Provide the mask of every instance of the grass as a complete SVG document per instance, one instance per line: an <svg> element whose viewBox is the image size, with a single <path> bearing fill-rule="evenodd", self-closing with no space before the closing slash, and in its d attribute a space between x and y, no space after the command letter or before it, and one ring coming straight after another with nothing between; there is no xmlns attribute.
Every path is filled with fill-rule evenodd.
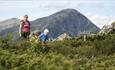
<svg viewBox="0 0 115 70"><path fill-rule="evenodd" d="M64 39L66 40L60 41L49 42L48 41L46 50L43 49L39 43L23 41L21 40L20 42L20 40L15 43L12 42L12 37L11 35L5 36L7 37L0 38L0 70L115 70L115 35L113 34L109 35L103 35L89 36L87 37L87 41L83 41L83 37L68 39Z"/></svg>

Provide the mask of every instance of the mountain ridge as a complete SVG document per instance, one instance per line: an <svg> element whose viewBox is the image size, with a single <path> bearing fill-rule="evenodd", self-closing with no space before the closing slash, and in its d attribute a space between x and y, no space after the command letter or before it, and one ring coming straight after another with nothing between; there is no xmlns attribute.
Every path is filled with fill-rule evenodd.
<svg viewBox="0 0 115 70"><path fill-rule="evenodd" d="M32 30L37 30L42 31L46 28L48 28L50 30L49 37L55 38L64 33L66 33L71 36L77 36L82 32L84 31L96 33L100 31L100 28L98 27L94 24L86 17L78 11L74 9L64 9L60 11L46 17L39 18L32 21L31 22L32 26ZM15 26L7 28L2 31L0 31L1 32L0 34L6 33L9 32L17 32L18 30L18 26L20 22L19 22L20 20L16 18L12 18L12 21L14 22L9 23L11 22L7 23L12 25L16 24ZM1 22L0 24L2 24Z"/></svg>
<svg viewBox="0 0 115 70"><path fill-rule="evenodd" d="M32 24L38 25L38 27L42 27L37 29L41 31L42 31L46 28L50 29L51 33L52 32L50 36L56 37L65 32L71 35L72 36L76 36L80 34L76 34L82 31L82 33L85 29L86 31L89 30L91 33L92 31L93 33L93 30L95 30L94 32L99 32L97 31L101 30L89 20L88 19L88 18L81 14L81 13L74 9L65 9L63 10L62 10L47 17L42 18L34 20L33 22L32 20ZM88 30L88 26L90 26L91 25L92 30L89 29ZM53 33L57 32L58 32L55 36ZM61 29L59 33L58 29ZM51 29L56 29L54 31ZM83 29L78 28L80 27ZM71 29L72 27L73 29L74 30ZM75 31L76 29L77 31L78 32ZM84 26L85 24L85 28Z"/></svg>

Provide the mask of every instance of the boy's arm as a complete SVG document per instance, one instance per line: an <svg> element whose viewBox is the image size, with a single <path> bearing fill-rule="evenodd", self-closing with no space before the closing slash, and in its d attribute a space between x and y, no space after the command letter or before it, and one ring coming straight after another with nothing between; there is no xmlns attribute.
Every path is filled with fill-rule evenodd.
<svg viewBox="0 0 115 70"><path fill-rule="evenodd" d="M38 42L42 36L42 34L40 34L37 38L36 42L37 41Z"/></svg>

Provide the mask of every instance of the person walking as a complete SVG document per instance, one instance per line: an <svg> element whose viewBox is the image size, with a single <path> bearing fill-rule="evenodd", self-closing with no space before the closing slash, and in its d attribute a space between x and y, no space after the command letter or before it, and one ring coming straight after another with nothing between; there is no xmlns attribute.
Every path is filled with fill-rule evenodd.
<svg viewBox="0 0 115 70"><path fill-rule="evenodd" d="M21 21L19 29L19 34L21 38L25 39L29 39L30 32L31 26L30 21L28 19L28 15L24 15L24 19L22 20Z"/></svg>

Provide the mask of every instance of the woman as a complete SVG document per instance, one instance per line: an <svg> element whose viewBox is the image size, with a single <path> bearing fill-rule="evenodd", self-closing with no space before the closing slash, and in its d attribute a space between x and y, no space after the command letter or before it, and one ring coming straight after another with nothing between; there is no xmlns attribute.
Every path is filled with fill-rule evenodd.
<svg viewBox="0 0 115 70"><path fill-rule="evenodd" d="M21 21L19 29L19 33L20 37L25 39L29 39L30 32L31 26L31 25L28 19L28 15L24 15L24 19L22 20Z"/></svg>

